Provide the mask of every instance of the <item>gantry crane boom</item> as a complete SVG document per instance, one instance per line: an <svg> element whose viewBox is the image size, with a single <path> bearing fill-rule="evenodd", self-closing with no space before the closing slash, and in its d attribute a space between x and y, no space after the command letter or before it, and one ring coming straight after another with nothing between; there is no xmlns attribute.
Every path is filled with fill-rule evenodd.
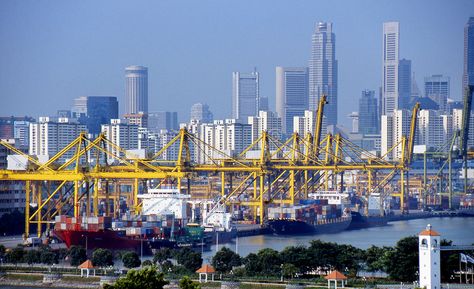
<svg viewBox="0 0 474 289"><path fill-rule="evenodd" d="M411 121L410 126L410 130L408 140L408 146L406 156L407 165L410 165L412 161L413 155L413 150L414 146L417 123L418 112L420 108L420 103L417 102L414 107L412 111Z"/></svg>
<svg viewBox="0 0 474 289"><path fill-rule="evenodd" d="M472 94L474 90L474 85L468 85L465 89L464 98L463 102L464 102L462 118L462 134L461 153L463 158L464 166L464 193L467 193L468 182L467 179L467 170L468 148L468 144L467 146L469 135L469 131L471 111L472 101Z"/></svg>
<svg viewBox="0 0 474 289"><path fill-rule="evenodd" d="M326 95L322 95L319 101L317 112L316 116L314 133L313 146L314 152L313 150L314 156L314 158L317 159L319 155L319 147L321 135L322 126L322 122L324 113L324 107L326 103L327 105L327 99Z"/></svg>
<svg viewBox="0 0 474 289"><path fill-rule="evenodd" d="M472 94L474 89L474 85L470 85L465 88L464 99L463 98L464 107L463 105L462 126L462 139L461 152L464 158L467 159L467 150L468 150L467 146L469 130L470 120L472 101Z"/></svg>

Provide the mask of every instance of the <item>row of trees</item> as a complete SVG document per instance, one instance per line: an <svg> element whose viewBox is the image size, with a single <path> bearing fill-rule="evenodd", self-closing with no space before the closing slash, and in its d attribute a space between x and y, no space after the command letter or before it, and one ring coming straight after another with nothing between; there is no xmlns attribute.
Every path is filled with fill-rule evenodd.
<svg viewBox="0 0 474 289"><path fill-rule="evenodd" d="M391 279L399 281L409 282L417 280L418 262L418 236L411 236L399 240L395 247L381 247L373 246L365 250L348 245L342 245L316 240L312 241L308 247L302 246L290 246L279 252L269 248L262 249L256 254L252 253L243 258L226 247L222 248L212 259L212 264L219 273L232 273L237 276L284 276L288 278L308 275L309 272L324 272L332 269L336 269L345 273L354 278L359 270L363 270L371 272L382 271L388 273ZM442 279L446 283L457 268L459 263L459 252L443 252L441 257ZM442 240L441 245L450 245L452 241Z"/></svg>
<svg viewBox="0 0 474 289"><path fill-rule="evenodd" d="M16 264L20 263L35 264L43 264L50 265L59 263L60 260L68 260L71 266L77 266L79 265L88 259L85 248L78 246L71 246L70 250L64 249L53 250L47 246L40 246L35 249L25 250L22 245L7 251L3 245L0 245L0 257L4 262ZM92 253L91 260L95 267L103 267L112 266L114 263L114 255L110 250L104 249L97 249ZM141 265L140 257L134 252L119 252L117 257L121 259L125 267L130 268L134 268Z"/></svg>
<svg viewBox="0 0 474 289"><path fill-rule="evenodd" d="M357 271L361 269L361 264L364 259L364 251L349 245L341 245L314 240L308 247L302 246L290 246L279 252L270 248L261 249L258 253L252 253L243 258L229 249L224 247L212 258L212 264L218 272L226 273L230 272L233 268L243 265L244 266L232 272L236 274L241 274L249 276L278 276L283 275L287 277L293 277L296 275L305 275L309 272L320 271L327 271L331 269L337 269L348 273L355 276Z"/></svg>
<svg viewBox="0 0 474 289"><path fill-rule="evenodd" d="M56 264L61 260L68 260L71 266L77 266L88 259L86 251L82 246L72 246L68 249L53 250L47 246L40 246L35 249L25 250L22 245L7 251L4 246L0 245L0 257L4 262L16 264L20 263L37 264L48 264L46 265ZM202 264L202 258L201 253L195 252L189 248L177 249L162 248L154 255L153 262L149 261L143 265L159 265L165 272L186 273L194 273ZM135 268L141 266L141 260L137 253L132 251L126 251L118 252L115 256L110 250L98 248L92 252L91 260L95 267L102 267L114 266L114 260L120 259L126 268ZM177 267L171 261L172 259L176 260Z"/></svg>
<svg viewBox="0 0 474 289"><path fill-rule="evenodd" d="M130 270L124 278L121 278L113 285L104 284L104 289L162 289L166 285L170 283L164 279L164 275L162 272L158 272L157 268L153 264L152 266L148 266L140 270ZM179 289L199 289L201 288L200 284L191 280L189 277L185 276L179 281Z"/></svg>

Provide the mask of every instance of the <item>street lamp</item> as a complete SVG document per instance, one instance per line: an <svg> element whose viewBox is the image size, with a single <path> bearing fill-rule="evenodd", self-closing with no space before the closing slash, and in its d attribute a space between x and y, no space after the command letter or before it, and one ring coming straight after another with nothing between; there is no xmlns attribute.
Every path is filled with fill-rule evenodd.
<svg viewBox="0 0 474 289"><path fill-rule="evenodd" d="M281 273L281 282L285 281L284 280L283 277L284 279L283 274L283 264L280 265Z"/></svg>

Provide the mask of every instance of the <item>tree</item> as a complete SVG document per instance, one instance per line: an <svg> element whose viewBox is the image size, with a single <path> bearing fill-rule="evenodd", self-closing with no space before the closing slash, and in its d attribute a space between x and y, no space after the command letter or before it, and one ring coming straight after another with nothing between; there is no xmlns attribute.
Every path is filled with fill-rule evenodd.
<svg viewBox="0 0 474 289"><path fill-rule="evenodd" d="M266 275L271 275L275 276L280 274L281 267L280 269L280 267L282 262L281 261L279 253L277 251L270 248L266 248L261 250L257 253L257 256L259 260L259 265L261 269L261 272Z"/></svg>
<svg viewBox="0 0 474 289"><path fill-rule="evenodd" d="M226 273L232 270L233 267L241 266L242 262L241 258L239 255L228 248L224 247L216 253L212 259L212 266L219 272Z"/></svg>
<svg viewBox="0 0 474 289"><path fill-rule="evenodd" d="M336 256L336 262L334 265L336 269L343 271L347 270L351 277L356 277L358 272L360 268L360 264L362 264L365 258L364 251L360 249L350 245L342 244L344 245L337 245L336 247L337 251Z"/></svg>
<svg viewBox="0 0 474 289"><path fill-rule="evenodd" d="M172 258L173 254L172 250L169 248L164 247L162 248L161 248L154 254L153 261L156 264L160 264L169 259Z"/></svg>
<svg viewBox="0 0 474 289"><path fill-rule="evenodd" d="M188 270L192 272L194 272L201 267L202 263L202 260L201 253L195 252L189 248L184 248L175 252L175 257L178 264L182 265Z"/></svg>
<svg viewBox="0 0 474 289"><path fill-rule="evenodd" d="M243 259L243 263L245 267L245 271L250 275L256 275L261 272L262 269L260 264L258 256L254 253L250 253Z"/></svg>
<svg viewBox="0 0 474 289"><path fill-rule="evenodd" d="M73 266L77 266L81 264L87 260L87 256L86 251L83 247L79 246L71 246L68 253L70 260L70 265Z"/></svg>
<svg viewBox="0 0 474 289"><path fill-rule="evenodd" d="M299 273L303 274L309 271L310 263L310 259L307 248L303 246L287 246L284 250L280 252L280 257L284 262L288 264L292 264L298 268Z"/></svg>
<svg viewBox="0 0 474 289"><path fill-rule="evenodd" d="M41 255L40 251L36 250L28 250L25 254L23 260L24 258L24 262L28 263L29 265L39 263L41 262Z"/></svg>
<svg viewBox="0 0 474 289"><path fill-rule="evenodd" d="M281 274L286 278L292 278L298 273L298 269L294 264L286 263L282 265L281 270Z"/></svg>
<svg viewBox="0 0 474 289"><path fill-rule="evenodd" d="M387 265L389 261L389 256L394 249L395 248L383 246L383 247L372 246L365 251L365 256L366 270L370 272L382 271L387 272Z"/></svg>
<svg viewBox="0 0 474 289"><path fill-rule="evenodd" d="M201 289L201 285L200 284L196 282L191 280L188 276L184 276L179 282L179 288L182 289Z"/></svg>
<svg viewBox="0 0 474 289"><path fill-rule="evenodd" d="M5 257L7 262L15 264L22 262L23 262L23 258L25 254L25 252L23 248L21 247L17 247L7 252Z"/></svg>
<svg viewBox="0 0 474 289"><path fill-rule="evenodd" d="M122 255L122 261L125 267L128 268L135 268L140 266L141 264L140 258L136 252L127 252Z"/></svg>
<svg viewBox="0 0 474 289"><path fill-rule="evenodd" d="M144 267L149 266L153 266L153 262L149 260L146 260L142 262L142 266Z"/></svg>
<svg viewBox="0 0 474 289"><path fill-rule="evenodd" d="M6 249L4 245L0 244L0 258L4 258L6 251Z"/></svg>
<svg viewBox="0 0 474 289"><path fill-rule="evenodd" d="M92 255L92 263L95 265L93 266L104 267L113 265L113 256L110 250L104 249L99 248L94 251Z"/></svg>
<svg viewBox="0 0 474 289"><path fill-rule="evenodd" d="M337 247L337 243L323 242L319 240L312 240L308 249L308 254L310 258L309 264L311 269L322 268L328 270L332 268L336 267L337 261L336 259L338 250Z"/></svg>
<svg viewBox="0 0 474 289"><path fill-rule="evenodd" d="M396 245L394 250L390 253L388 257L387 272L391 278L400 281L407 282L411 282L417 279L416 273L418 269L418 260L419 256L418 251L418 236L411 236L402 239L398 241Z"/></svg>
<svg viewBox="0 0 474 289"><path fill-rule="evenodd" d="M57 263L58 263L58 258L57 254L50 249L48 248L44 248L40 250L40 257L41 263L51 265Z"/></svg>
<svg viewBox="0 0 474 289"><path fill-rule="evenodd" d="M170 282L164 280L164 273L157 273L157 269L154 265L150 267L146 267L140 270L129 270L125 278L121 278L113 285L104 285L104 289L161 289Z"/></svg>

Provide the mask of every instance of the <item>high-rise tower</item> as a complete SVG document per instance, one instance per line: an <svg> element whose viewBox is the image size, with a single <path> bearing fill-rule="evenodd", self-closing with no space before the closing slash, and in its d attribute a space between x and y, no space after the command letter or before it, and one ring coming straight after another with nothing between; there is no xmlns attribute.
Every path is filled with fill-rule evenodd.
<svg viewBox="0 0 474 289"><path fill-rule="evenodd" d="M128 66L125 70L126 84L126 88L125 95L127 103L127 107L126 110L127 114L136 114L140 112L147 114L148 112L148 68L141 66Z"/></svg>
<svg viewBox="0 0 474 289"><path fill-rule="evenodd" d="M276 111L282 122L283 133L290 134L293 132L293 117L298 116L304 116L304 111L308 109L308 67L294 67L290 68L286 67L276 67Z"/></svg>
<svg viewBox="0 0 474 289"><path fill-rule="evenodd" d="M232 103L232 117L243 123L247 123L249 116L255 116L258 114L260 101L259 90L259 73L255 71L250 73L233 72L233 80Z"/></svg>
<svg viewBox="0 0 474 289"><path fill-rule="evenodd" d="M424 90L425 96L430 98L438 104L440 110L446 111L447 105L447 100L450 96L450 78L446 76L440 75L433 75L430 77L425 77L424 82Z"/></svg>
<svg viewBox="0 0 474 289"><path fill-rule="evenodd" d="M311 57L309 63L309 110L316 110L319 99L323 94L327 95L327 99L328 103L325 107L324 115L326 116L328 125L337 124L337 61L335 57L335 35L332 30L332 22L320 22L316 24L315 31L312 36L312 46Z"/></svg>
<svg viewBox="0 0 474 289"><path fill-rule="evenodd" d="M383 72L382 95L382 114L386 115L390 114L395 110L399 108L399 85L398 81L399 57L399 22L387 22L383 24Z"/></svg>
<svg viewBox="0 0 474 289"><path fill-rule="evenodd" d="M474 85L474 17L470 17L464 29L464 62L463 85L463 91L466 86L470 84L470 85Z"/></svg>
<svg viewBox="0 0 474 289"><path fill-rule="evenodd" d="M363 90L361 96L359 100L359 133L364 134L376 134L380 133L379 125L380 123L378 117L378 111L377 100L375 97L375 91L367 90Z"/></svg>

